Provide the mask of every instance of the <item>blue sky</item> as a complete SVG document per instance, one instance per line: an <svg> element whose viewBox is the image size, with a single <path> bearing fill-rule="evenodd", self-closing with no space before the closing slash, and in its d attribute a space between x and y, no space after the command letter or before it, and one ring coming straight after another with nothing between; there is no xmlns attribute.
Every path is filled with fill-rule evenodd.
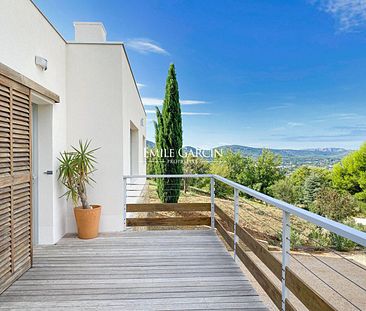
<svg viewBox="0 0 366 311"><path fill-rule="evenodd" d="M248 1L240 0L222 1L204 0L200 1L150 0L143 1L53 0L35 0L38 6L67 40L73 40L73 21L102 21L106 27L108 41L123 41L126 45L132 68L148 113L148 139L154 140L153 117L151 112L164 95L165 80L169 64L174 63L176 67L183 113L184 144L204 148L227 144L237 144L262 147L283 148L299 148L331 147L358 148L366 137L366 0L302 0L280 1Z"/></svg>

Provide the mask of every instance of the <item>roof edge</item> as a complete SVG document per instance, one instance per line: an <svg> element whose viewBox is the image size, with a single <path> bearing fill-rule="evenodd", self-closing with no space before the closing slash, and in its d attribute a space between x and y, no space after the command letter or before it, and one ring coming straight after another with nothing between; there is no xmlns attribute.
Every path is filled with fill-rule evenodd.
<svg viewBox="0 0 366 311"><path fill-rule="evenodd" d="M65 40L66 44L85 45L116 45L123 46L124 43L122 42L114 41L96 42L84 42L70 41L66 41Z"/></svg>
<svg viewBox="0 0 366 311"><path fill-rule="evenodd" d="M55 27L45 15L40 9L34 2L33 0L29 0L37 10L43 17L46 21L53 29L57 34L64 42L65 43L67 43L65 39Z"/></svg>
<svg viewBox="0 0 366 311"><path fill-rule="evenodd" d="M122 47L127 60L127 63L133 79L135 87L137 91L137 93L139 97L141 106L142 106L143 111L145 115L146 118L147 116L147 114L141 98L140 92L138 88L134 74L131 66L127 52L124 44L122 44Z"/></svg>

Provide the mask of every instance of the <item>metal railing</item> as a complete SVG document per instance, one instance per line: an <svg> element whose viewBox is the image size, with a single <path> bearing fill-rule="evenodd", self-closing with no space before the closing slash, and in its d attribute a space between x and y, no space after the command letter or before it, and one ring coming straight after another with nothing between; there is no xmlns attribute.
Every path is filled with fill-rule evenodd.
<svg viewBox="0 0 366 311"><path fill-rule="evenodd" d="M243 231L239 225L240 193L244 194L251 197L266 203L282 211L282 230L281 235L282 243L282 257L281 266L282 270L281 281L282 286L281 291L281 310L292 309L288 305L288 290L286 278L288 271L288 266L291 255L290 253L291 233L291 216L293 215L305 221L342 237L348 239L361 246L366 247L366 233L343 224L326 218L269 196L222 177L217 175L207 174L185 174L181 175L132 175L123 177L123 222L126 229L127 193L128 180L140 180L166 178L210 178L209 186L210 192L210 208L211 228L215 229L215 183L221 183L233 188L233 205L234 209L233 224L233 243L234 259L237 260L237 254L239 239L237 230ZM357 311L361 309L356 306Z"/></svg>
<svg viewBox="0 0 366 311"><path fill-rule="evenodd" d="M265 202L282 210L286 219L286 213L297 216L304 220L337 234L345 238L349 239L358 244L366 247L366 233L360 231L338 222L326 218L290 204L274 198L222 177L218 175L206 174L185 174L181 175L132 175L123 177L124 188L123 193L123 201L125 206L127 202L126 186L128 178L140 179L153 178L211 178L211 198L212 210L211 218L214 218L214 201L215 197L214 188L214 184L215 180L220 181L238 191L246 194L264 202ZM283 232L287 231L286 230L288 219L283 226Z"/></svg>

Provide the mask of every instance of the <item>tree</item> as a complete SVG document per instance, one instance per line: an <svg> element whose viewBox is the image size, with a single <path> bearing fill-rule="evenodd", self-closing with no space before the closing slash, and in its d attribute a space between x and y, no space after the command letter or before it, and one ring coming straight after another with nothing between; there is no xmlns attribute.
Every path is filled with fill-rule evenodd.
<svg viewBox="0 0 366 311"><path fill-rule="evenodd" d="M360 148L360 149L348 155L341 160L341 163L336 164L333 169L332 175L332 179L333 183L336 188L345 190L360 200L366 202L366 142Z"/></svg>
<svg viewBox="0 0 366 311"><path fill-rule="evenodd" d="M248 157L245 157L241 154L239 152L235 153L231 151L227 151L222 155L216 156L211 164L210 170L212 174L216 174L231 180L249 187L254 184L255 172L255 163L253 159ZM233 192L232 188L220 182L215 182L215 194L218 196L231 196Z"/></svg>
<svg viewBox="0 0 366 311"><path fill-rule="evenodd" d="M290 176L291 181L294 185L299 187L303 187L304 184L306 179L308 178L311 173L313 168L305 165L298 167Z"/></svg>
<svg viewBox="0 0 366 311"><path fill-rule="evenodd" d="M178 85L176 77L175 66L171 64L168 72L168 76L166 82L165 96L163 104L162 112L160 112L159 108L156 108L157 120L155 124L156 146L158 155L155 168L156 174L183 174L183 163L181 154L183 141L182 134L182 123L181 110L179 100L179 94ZM157 180L157 192L161 201L165 203L174 203L178 202L180 191L180 186L181 180L178 178L165 178Z"/></svg>
<svg viewBox="0 0 366 311"><path fill-rule="evenodd" d="M299 187L295 186L291 179L292 178L287 177L286 178L279 180L273 185L270 187L270 191L272 195L276 198L284 201L291 204L295 204L298 202L299 196Z"/></svg>
<svg viewBox="0 0 366 311"><path fill-rule="evenodd" d="M359 210L358 202L352 195L345 191L341 191L328 187L324 187L318 194L316 199L309 209L313 212L355 228L359 230L363 230L366 228L358 227L352 218L358 214ZM347 251L355 248L356 244L350 240L331 232L330 231L329 236L331 246L336 248L339 251Z"/></svg>
<svg viewBox="0 0 366 311"><path fill-rule="evenodd" d="M254 160L251 158L242 156L239 152L235 153L230 150L222 155L214 158L211 166L211 170L213 174L217 174L236 182L241 183L245 185L251 184L254 179Z"/></svg>
<svg viewBox="0 0 366 311"><path fill-rule="evenodd" d="M324 186L329 186L331 182L331 173L328 169L316 167L305 166L301 166L294 171L289 177L291 182L297 190L297 198L296 203L298 204L307 206L312 203L316 196L317 190Z"/></svg>
<svg viewBox="0 0 366 311"><path fill-rule="evenodd" d="M215 158L211 166L211 171L213 174L217 174L248 187L266 194L270 192L270 187L277 181L283 178L284 174L280 166L282 162L280 157L267 150L264 150L257 160L250 157L246 157L239 153L234 153L230 151L219 157ZM232 194L230 187L222 185L219 183L215 186L216 194Z"/></svg>
<svg viewBox="0 0 366 311"><path fill-rule="evenodd" d="M269 194L271 186L275 184L275 182L283 178L284 178L284 172L281 168L282 160L280 155L276 155L268 150L264 149L261 154L258 158L256 162L255 169L255 177L256 183L253 185L253 189L266 194Z"/></svg>
<svg viewBox="0 0 366 311"><path fill-rule="evenodd" d="M147 147L146 156L146 174L151 175L155 175L156 173L156 164L157 158L155 154L156 152L155 150L148 148Z"/></svg>
<svg viewBox="0 0 366 311"><path fill-rule="evenodd" d="M189 154L188 156L184 158L184 174L207 174L209 171L209 163L205 160L203 159ZM187 190L189 186L195 186L201 188L208 184L206 183L209 181L199 178L185 178L184 181L184 190L185 194Z"/></svg>
<svg viewBox="0 0 366 311"><path fill-rule="evenodd" d="M312 206L311 211L320 215L339 222L342 222L353 216L356 216L359 211L358 205L356 200L353 196L348 193L344 191L338 191L329 187L325 187L319 192Z"/></svg>
<svg viewBox="0 0 366 311"><path fill-rule="evenodd" d="M304 183L303 192L303 201L306 207L309 207L313 203L321 189L324 187L324 181L320 175L314 172L312 172L305 181Z"/></svg>

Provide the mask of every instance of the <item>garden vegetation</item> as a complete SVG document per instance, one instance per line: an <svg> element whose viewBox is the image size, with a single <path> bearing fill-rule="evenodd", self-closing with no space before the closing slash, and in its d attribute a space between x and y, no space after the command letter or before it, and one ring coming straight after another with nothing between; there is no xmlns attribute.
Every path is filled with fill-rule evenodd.
<svg viewBox="0 0 366 311"><path fill-rule="evenodd" d="M331 169L307 166L301 166L291 173L287 173L282 167L282 158L265 149L258 158L244 156L239 153L228 152L215 158L210 162L198 157L190 156L183 158L183 170L185 174L217 174L253 189L336 221L341 222L360 230L366 230L364 226L355 224L354 216L366 217L366 142L360 149L346 156ZM333 247L339 250L350 250L356 247L355 243L314 226L309 229L307 242L313 239L321 241L322 247ZM204 191L209 191L209 180L195 179L186 179L182 185L184 192L190 187L198 188ZM215 186L215 196L224 198L232 196L232 188L218 182ZM148 158L147 164L148 175L157 173L153 164L156 159ZM301 245L306 241L298 241L299 237L294 236L293 240Z"/></svg>

